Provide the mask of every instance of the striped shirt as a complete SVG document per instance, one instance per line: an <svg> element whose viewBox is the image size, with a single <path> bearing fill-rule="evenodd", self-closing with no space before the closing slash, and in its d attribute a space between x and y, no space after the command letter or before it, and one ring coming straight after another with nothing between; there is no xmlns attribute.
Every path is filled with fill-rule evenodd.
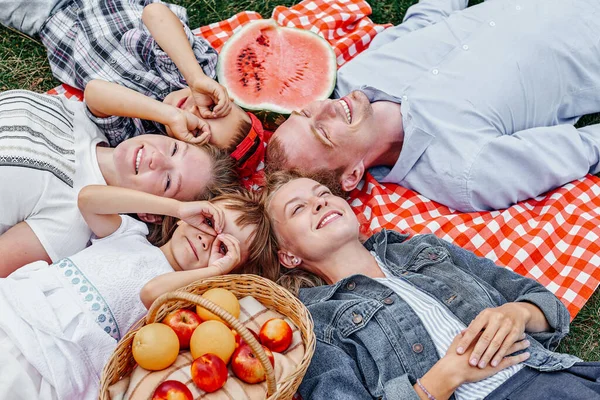
<svg viewBox="0 0 600 400"><path fill-rule="evenodd" d="M445 355L453 340L466 326L438 301L401 278L391 275L382 262L375 254L371 252L375 257L386 278L377 278L376 280L393 290L399 296L410 306L420 319L435 345L439 358ZM506 369L478 382L461 384L454 393L457 400L470 400L483 399L518 371L523 368L524 364L519 364Z"/></svg>

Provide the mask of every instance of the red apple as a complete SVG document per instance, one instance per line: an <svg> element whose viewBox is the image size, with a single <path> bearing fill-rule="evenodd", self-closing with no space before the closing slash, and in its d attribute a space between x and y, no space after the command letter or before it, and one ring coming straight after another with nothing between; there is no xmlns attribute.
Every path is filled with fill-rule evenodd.
<svg viewBox="0 0 600 400"><path fill-rule="evenodd" d="M172 380L167 380L159 385L155 391L153 395L152 400L193 400L193 396L191 392L187 386L183 383L178 381Z"/></svg>
<svg viewBox="0 0 600 400"><path fill-rule="evenodd" d="M241 345L246 343L243 339L241 335L234 329L232 329L232 331L234 335L236 345L236 349ZM247 328L250 332L256 339L256 340L260 342L260 340L258 334L253 330L249 328Z"/></svg>
<svg viewBox="0 0 600 400"><path fill-rule="evenodd" d="M202 322L198 315L191 310L183 309L179 309L170 313L161 321L172 328L175 332L179 340L180 345L180 349L185 349L189 348L191 336L198 325Z"/></svg>
<svg viewBox="0 0 600 400"><path fill-rule="evenodd" d="M208 393L211 393L223 387L227 380L228 374L227 366L221 358L214 354L210 353L207 353L194 360L191 366L191 377L195 384L202 390Z"/></svg>
<svg viewBox="0 0 600 400"><path fill-rule="evenodd" d="M266 346L272 351L282 353L289 347L292 341L292 337L293 333L291 328L287 322L279 318L274 318L265 322L261 328L259 335L261 343Z"/></svg>
<svg viewBox="0 0 600 400"><path fill-rule="evenodd" d="M244 343L236 349L232 356L231 367L234 374L243 381L250 384L262 382L266 380L266 373L258 357L254 355L251 348L248 344ZM263 348L273 367L274 367L274 357L271 351L263 345Z"/></svg>

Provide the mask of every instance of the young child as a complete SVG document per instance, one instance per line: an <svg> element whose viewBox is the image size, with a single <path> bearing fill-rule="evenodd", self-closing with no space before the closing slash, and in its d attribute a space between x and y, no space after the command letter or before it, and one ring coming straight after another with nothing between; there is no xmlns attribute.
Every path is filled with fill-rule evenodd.
<svg viewBox="0 0 600 400"><path fill-rule="evenodd" d="M129 89L131 93L109 85L98 85L86 91L86 100L93 110L89 117L102 129L112 147L127 138L146 133L168 133L179 139L200 143L207 139L210 143L228 151L238 162L242 177L254 171L263 157L264 147L255 145L263 139L262 126L259 120L231 102L225 89L214 80L218 53L204 40L194 35L187 25L187 16L184 8L154 0L66 0L56 7L52 16L46 20L39 34L47 50L49 62L54 75L60 81L82 90L94 79L112 82ZM176 129L164 120L157 120L155 116L176 115L175 111L180 111L179 123ZM89 98L94 91L94 100ZM205 134L196 135L196 130Z"/></svg>
<svg viewBox="0 0 600 400"><path fill-rule="evenodd" d="M4 277L23 265L38 260L55 261L80 251L88 244L91 234L76 205L78 192L84 185L101 184L125 187L180 200L193 200L210 197L212 187L224 188L237 182L233 161L225 152L210 145L196 146L161 135L144 135L124 141L115 148L107 147L105 137L87 117L84 103L25 91L8 91L0 94L0 203L0 277ZM142 215L147 222L156 222L152 215Z"/></svg>
<svg viewBox="0 0 600 400"><path fill-rule="evenodd" d="M257 272L272 278L278 269L272 246L269 221L259 194L244 192L223 195L210 202L181 202L128 189L105 186L88 186L80 191L79 203L83 216L97 237L89 247L74 255L50 265L41 261L27 265L0 282L0 379L3 398L20 399L96 399L102 368L119 340L145 313L146 309L157 296L197 280L231 272ZM154 247L146 239L147 229L145 224L121 213L139 212L168 215L180 219L170 239L161 247Z"/></svg>

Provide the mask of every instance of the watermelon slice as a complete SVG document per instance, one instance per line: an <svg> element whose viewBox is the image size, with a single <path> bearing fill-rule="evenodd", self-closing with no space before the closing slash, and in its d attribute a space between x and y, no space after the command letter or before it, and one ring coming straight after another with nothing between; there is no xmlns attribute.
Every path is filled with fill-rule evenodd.
<svg viewBox="0 0 600 400"><path fill-rule="evenodd" d="M314 33L306 30L278 26L273 19L250 22L228 40L221 50L217 67L217 80L228 89L229 94L241 108L254 112L263 122L267 129L273 129L284 121L293 110L299 110L311 102L328 98L334 89L337 67L335 54L332 48L326 40Z"/></svg>

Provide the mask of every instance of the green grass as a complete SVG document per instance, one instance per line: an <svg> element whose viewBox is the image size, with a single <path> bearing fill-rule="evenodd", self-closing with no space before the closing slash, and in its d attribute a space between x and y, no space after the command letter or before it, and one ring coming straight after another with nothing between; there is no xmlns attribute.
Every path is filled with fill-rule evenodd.
<svg viewBox="0 0 600 400"><path fill-rule="evenodd" d="M17 88L45 92L60 83L53 79L46 59L44 49L38 42L0 26L0 91ZM269 17L276 4L289 6L299 2L291 0L172 0L172 2L187 7L191 26L196 27L227 18L240 11L247 10L257 11L264 17ZM570 336L562 342L559 350L576 355L587 361L600 360L600 291L597 291L572 323ZM408 7L417 0L370 0L373 10L372 19L378 23L399 23ZM598 114L581 119L579 126L600 122L600 118ZM482 1L471 1L472 6Z"/></svg>

